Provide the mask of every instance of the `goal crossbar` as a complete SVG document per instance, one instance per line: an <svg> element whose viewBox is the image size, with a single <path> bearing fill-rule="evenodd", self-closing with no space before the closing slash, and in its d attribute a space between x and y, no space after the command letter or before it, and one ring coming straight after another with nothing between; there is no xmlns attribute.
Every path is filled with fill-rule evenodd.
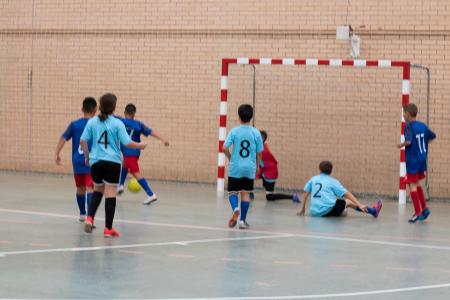
<svg viewBox="0 0 450 300"><path fill-rule="evenodd" d="M279 59L269 58L223 58L221 69L220 92L219 134L218 161L217 188L218 192L223 192L225 185L225 156L223 152L223 145L225 141L227 132L227 112L228 86L229 66L233 64L240 65L298 65L314 67L315 66L342 67L350 67L363 68L367 67L384 68L397 68L401 70L403 74L402 81L402 94L401 103L402 107L409 103L410 93L410 62L406 61L378 60L353 60L331 59L319 59L311 58L305 59L283 58ZM402 204L406 203L406 185L405 180L406 174L405 151L404 146L400 151L400 166L399 189L399 203ZM401 142L404 142L405 121L401 113Z"/></svg>

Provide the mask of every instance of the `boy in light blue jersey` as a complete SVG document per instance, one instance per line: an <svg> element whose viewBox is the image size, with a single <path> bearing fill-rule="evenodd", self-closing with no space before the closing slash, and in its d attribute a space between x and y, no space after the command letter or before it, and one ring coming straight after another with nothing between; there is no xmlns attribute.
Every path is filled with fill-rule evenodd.
<svg viewBox="0 0 450 300"><path fill-rule="evenodd" d="M228 135L223 146L223 151L230 161L228 176L228 184L229 200L233 213L231 218L228 223L230 228L235 227L240 214L239 229L247 229L250 225L246 222L246 218L250 203L250 194L254 188L254 181L261 159L261 154L263 150L263 144L261 134L257 129L249 124L253 116L253 109L251 105L245 104L239 107L238 112L239 118L241 125L232 129ZM241 196L241 206L239 210L239 193ZM232 152L229 151L232 146Z"/></svg>
<svg viewBox="0 0 450 300"><path fill-rule="evenodd" d="M86 97L83 101L82 107L83 117L73 121L69 124L66 130L62 135L56 147L55 159L56 165L61 165L61 159L60 154L66 142L72 139L72 163L74 176L76 187L76 198L80 214L79 219L80 222L84 222L86 218L86 202L89 209L92 199L92 191L93 185L89 166L85 166L85 158L80 145L80 138L89 119L96 115L97 107L97 101L92 97Z"/></svg>
<svg viewBox="0 0 450 300"><path fill-rule="evenodd" d="M123 155L123 164L118 193L120 196L124 191L124 184L129 171L137 180L147 195L147 199L142 203L145 205L150 205L158 199L156 194L151 189L146 179L141 174L138 161L141 153L139 149L130 149L122 145L121 148ZM123 122L129 135L134 142L141 142L141 135L146 137L151 136L159 140L167 147L169 146L169 141L165 140L161 135L154 130L148 127L143 123L135 119L136 110L137 110L135 105L131 103L126 105L124 113L125 118L115 116Z"/></svg>
<svg viewBox="0 0 450 300"><path fill-rule="evenodd" d="M310 214L315 217L336 217L344 215L344 211L348 207L352 208L360 212L366 213L371 215L375 218L377 218L382 207L382 201L379 200L371 207L361 204L352 193L347 190L338 180L330 176L333 168L332 163L328 161L322 161L319 166L320 174L311 178L305 186L301 201L302 205L301 210L296 214L302 216L305 214L306 202L310 194L311 196Z"/></svg>
<svg viewBox="0 0 450 300"><path fill-rule="evenodd" d="M80 139L80 143L86 159L86 164L91 166L91 174L94 184L94 191L92 201L85 224L85 231L91 234L93 227L93 223L96 212L101 202L103 195L105 195L105 224L104 237L118 237L119 235L116 229L112 227L116 205L116 198L117 186L119 182L121 169L122 157L120 146L122 144L130 148L144 149L147 144L133 142L127 133L124 124L119 120L112 116L116 107L117 99L114 94L107 93L100 98L100 115L89 120ZM88 146L92 141L92 148L90 152Z"/></svg>

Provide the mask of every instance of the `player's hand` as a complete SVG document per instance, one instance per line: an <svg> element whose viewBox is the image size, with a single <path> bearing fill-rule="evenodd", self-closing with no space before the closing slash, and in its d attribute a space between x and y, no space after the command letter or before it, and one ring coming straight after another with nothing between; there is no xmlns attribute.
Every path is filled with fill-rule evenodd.
<svg viewBox="0 0 450 300"><path fill-rule="evenodd" d="M85 159L85 164L86 166L90 166L89 162L89 158L87 156Z"/></svg>
<svg viewBox="0 0 450 300"><path fill-rule="evenodd" d="M59 154L57 154L56 157L55 161L57 165L61 165L61 159Z"/></svg>
<svg viewBox="0 0 450 300"><path fill-rule="evenodd" d="M141 149L143 150L147 147L147 143L146 142L142 142L141 145Z"/></svg>
<svg viewBox="0 0 450 300"><path fill-rule="evenodd" d="M297 216L304 216L305 214L305 210L303 207L301 210L297 212Z"/></svg>
<svg viewBox="0 0 450 300"><path fill-rule="evenodd" d="M169 141L165 140L162 141L162 142L164 146L168 147L169 145Z"/></svg>
<svg viewBox="0 0 450 300"><path fill-rule="evenodd" d="M358 208L363 212L367 213L368 211L367 206L363 205L358 205Z"/></svg>
<svg viewBox="0 0 450 300"><path fill-rule="evenodd" d="M397 144L397 148L400 148L398 149L402 148L402 144Z"/></svg>

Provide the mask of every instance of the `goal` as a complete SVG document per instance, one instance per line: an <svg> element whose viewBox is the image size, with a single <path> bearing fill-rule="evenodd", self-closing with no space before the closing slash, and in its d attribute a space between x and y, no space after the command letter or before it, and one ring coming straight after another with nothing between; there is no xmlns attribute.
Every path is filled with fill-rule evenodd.
<svg viewBox="0 0 450 300"><path fill-rule="evenodd" d="M397 85L380 84L374 88L374 92L383 89L395 89L398 85L398 91L394 91L401 100L398 104L398 112L400 113L404 104L409 104L410 94L410 62L406 61L376 60L353 60L331 59L304 59L284 58L280 59L266 58L222 58L220 89L219 145L218 150L218 164L217 191L223 191L225 186L225 156L223 152L223 146L227 132L227 126L228 104L230 89L230 80L233 77L229 74L231 65L244 66L255 66L264 65L268 68L295 68L303 67L313 69L320 68L325 72L327 68L340 69L348 68L359 69L382 69L389 72L400 71L396 72L398 76L392 78L400 78ZM398 198L400 204L406 203L406 185L404 181L406 173L405 156L405 151L403 147L400 151L400 164ZM404 142L404 135L405 121L401 113L401 136L400 140ZM370 84L376 80L377 73L371 73L368 77L367 84ZM264 86L271 85L271 80L265 80ZM368 71L360 71L359 76L364 76ZM342 70L342 72L351 72L348 70ZM240 99L240 101L247 100L251 99ZM275 89L280 87L272 86ZM393 148L393 144L388 146ZM277 102L272 104L276 106ZM388 116L392 119L392 115Z"/></svg>

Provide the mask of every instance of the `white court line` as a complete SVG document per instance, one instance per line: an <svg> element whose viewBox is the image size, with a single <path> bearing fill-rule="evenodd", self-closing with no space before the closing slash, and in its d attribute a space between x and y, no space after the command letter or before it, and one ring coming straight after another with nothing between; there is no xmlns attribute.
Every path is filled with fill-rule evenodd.
<svg viewBox="0 0 450 300"><path fill-rule="evenodd" d="M384 245L389 246L413 248L450 251L450 247L446 246L417 244L393 242L378 240L371 240L339 237L322 235L301 234L269 231L245 230L245 232L250 233L266 234L270 236L275 236L275 237L288 235L291 237L296 237L312 239L327 240L368 244ZM228 232L236 232L235 230L231 229L216 227L193 225L176 224L126 220L118 219L113 221L119 223L166 227L192 229L206 230ZM78 219L77 216L62 214L51 213L32 211L22 210L6 209L0 208L0 212L23 214L42 216L65 218L74 219ZM105 220L102 218L96 218L96 220ZM184 242L180 241L179 244Z"/></svg>
<svg viewBox="0 0 450 300"><path fill-rule="evenodd" d="M435 289L448 288L450 287L450 283L443 283L445 284L428 285L403 288L377 290L357 292L342 293L326 294L304 295L282 296L277 296L245 297L228 297L206 298L168 298L150 299L153 300L277 300L300 299L311 299L347 297L365 296L385 294L400 293L415 291L428 290Z"/></svg>
<svg viewBox="0 0 450 300"><path fill-rule="evenodd" d="M284 235L259 236L249 237L223 238L213 239L209 239L191 240L168 242L149 243L135 244L131 244L108 246L81 247L48 249L36 250L11 251L5 252L0 252L0 257L10 256L14 255L31 254L53 253L60 252L74 252L91 251L95 251L109 249L120 249L133 248L152 247L159 246L178 245L178 246L182 245L186 246L191 244L208 243L234 241L254 240L267 239L284 238L291 237L294 235L288 234Z"/></svg>
<svg viewBox="0 0 450 300"><path fill-rule="evenodd" d="M236 230L232 229L216 227L209 226L193 225L180 224L162 223L156 222L140 221L120 219L114 219L115 223L131 224L142 225L146 225L162 227L180 228L187 229L194 229L214 231L231 232L236 232ZM58 218L77 219L80 217L78 216L63 214L53 213L34 211L22 210L8 209L0 208L0 212L20 214L51 217ZM264 234L271 235L283 235L288 233L282 233L266 231L246 229L245 232L250 233ZM96 218L97 222L99 220L104 221L104 218Z"/></svg>

